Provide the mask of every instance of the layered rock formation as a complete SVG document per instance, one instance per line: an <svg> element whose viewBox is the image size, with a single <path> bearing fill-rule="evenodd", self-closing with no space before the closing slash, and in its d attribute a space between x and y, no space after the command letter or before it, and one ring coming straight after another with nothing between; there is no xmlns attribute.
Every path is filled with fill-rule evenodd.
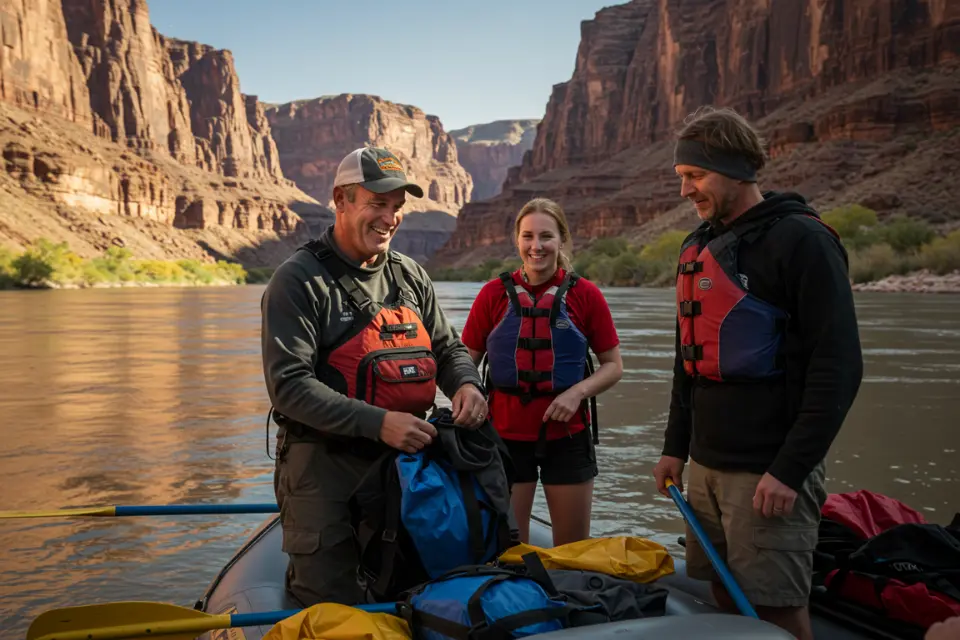
<svg viewBox="0 0 960 640"><path fill-rule="evenodd" d="M599 11L594 20L585 21L572 80L555 86L533 148L521 165L510 170L502 194L493 200L468 204L460 213L456 233L432 262L438 265L463 265L488 255L509 254L510 219L529 197L544 195L558 199L570 216L574 234L579 240L624 233L649 234L671 226L690 227L696 221L689 206L682 203L672 167L672 133L688 114L704 104L733 107L754 121L769 141L771 161L761 176L764 188L800 190L821 208L852 201L875 206L882 215L901 213L924 216L935 222L954 211L947 181L960 167L960 26L960 3L911 0L782 0L770 3L710 0L635 0Z"/></svg>
<svg viewBox="0 0 960 640"><path fill-rule="evenodd" d="M193 135L204 142L197 156L202 167L233 177L249 177L279 179L283 177L276 145L262 106L255 96L246 96L241 93L232 55L229 51L219 50L198 43L169 39L165 43L176 76L181 83L191 104L191 126Z"/></svg>
<svg viewBox="0 0 960 640"><path fill-rule="evenodd" d="M460 164L466 169L473 179L473 190L470 196L470 202L486 199L498 194L507 174L508 169L521 163L524 153L532 148L536 135L536 127L540 120L534 119L502 120L480 125L473 125L462 129L450 131L450 135L456 140Z"/></svg>
<svg viewBox="0 0 960 640"><path fill-rule="evenodd" d="M137 255L208 258L240 257L249 264L275 264L308 235L307 227L294 209L322 218L322 207L283 177L268 121L255 96L243 96L230 53L194 43L165 39L151 26L146 3L141 0L61 0L0 0L4 45L2 49L2 115L0 136L5 172L0 173L0 198L13 205L0 211L0 241L21 248L40 235L69 242L80 255L96 253L111 244L132 247Z"/></svg>
<svg viewBox="0 0 960 640"><path fill-rule="evenodd" d="M0 0L0 25L2 44L0 48L0 100L14 105L53 114L71 121L86 123L91 119L90 99L83 72L67 38L65 21L59 0Z"/></svg>
<svg viewBox="0 0 960 640"><path fill-rule="evenodd" d="M455 215L468 200L473 184L471 177L459 163L457 145L443 128L438 118L427 114L416 107L389 102L376 96L344 94L269 106L265 111L280 153L280 165L285 176L293 180L300 188L320 202L331 204L333 180L339 163L346 154L357 148L368 145L389 148L401 161L408 177L425 188L424 199L407 198L406 211L442 211Z"/></svg>

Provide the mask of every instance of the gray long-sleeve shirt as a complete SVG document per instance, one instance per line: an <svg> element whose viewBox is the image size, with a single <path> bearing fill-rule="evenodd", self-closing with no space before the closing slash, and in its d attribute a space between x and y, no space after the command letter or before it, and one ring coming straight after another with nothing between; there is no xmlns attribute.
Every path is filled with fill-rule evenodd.
<svg viewBox="0 0 960 640"><path fill-rule="evenodd" d="M263 295L261 303L262 321L261 334L262 356L266 387L274 409L284 416L325 433L378 440L386 410L339 393L317 379L315 372L319 356L350 329L355 311L348 297L309 251L297 251L276 269ZM415 309L431 337L432 350L437 360L439 389L450 399L463 384L472 383L482 389L480 376L456 330L449 322L437 303L432 283L421 265L400 254L406 287L411 290L419 307ZM347 266L347 273L357 281L371 301L394 300L397 288L388 270L386 255L381 256L372 267L362 267L342 253L333 240L331 225L319 240Z"/></svg>

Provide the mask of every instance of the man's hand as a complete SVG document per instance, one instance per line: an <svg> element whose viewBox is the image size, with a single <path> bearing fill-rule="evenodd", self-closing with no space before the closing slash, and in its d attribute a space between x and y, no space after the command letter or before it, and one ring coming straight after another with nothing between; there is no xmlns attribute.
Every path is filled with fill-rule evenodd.
<svg viewBox="0 0 960 640"><path fill-rule="evenodd" d="M754 509L765 517L785 517L791 514L798 493L791 489L768 473L764 473L757 486L753 502Z"/></svg>
<svg viewBox="0 0 960 640"><path fill-rule="evenodd" d="M652 471L656 481L658 491L666 497L671 497L665 483L668 477L676 485L679 491L683 492L682 475L683 469L685 465L685 461L679 458L663 455Z"/></svg>
<svg viewBox="0 0 960 640"><path fill-rule="evenodd" d="M392 447L408 453L415 453L431 443L437 432L433 425L409 413L388 411L384 417L379 436L382 441Z"/></svg>
<svg viewBox="0 0 960 640"><path fill-rule="evenodd" d="M457 391L452 399L451 413L456 425L474 429L480 427L488 416L488 409L486 400L475 385L466 382Z"/></svg>
<svg viewBox="0 0 960 640"><path fill-rule="evenodd" d="M922 640L955 640L960 637L960 615L951 617L939 622L937 622L930 626Z"/></svg>
<svg viewBox="0 0 960 640"><path fill-rule="evenodd" d="M568 422L580 408L581 404L584 399L584 393L575 386L568 389L555 398L545 411L542 422L553 420L560 422Z"/></svg>

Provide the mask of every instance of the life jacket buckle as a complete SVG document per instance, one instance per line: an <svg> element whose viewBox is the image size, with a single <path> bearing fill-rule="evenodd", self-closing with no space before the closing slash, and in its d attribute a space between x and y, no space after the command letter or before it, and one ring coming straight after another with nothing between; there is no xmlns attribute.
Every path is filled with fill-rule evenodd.
<svg viewBox="0 0 960 640"><path fill-rule="evenodd" d="M699 301L683 300L680 304L680 315L683 317L701 316L701 302Z"/></svg>
<svg viewBox="0 0 960 640"><path fill-rule="evenodd" d="M690 361L703 359L703 345L688 344L688 345L681 345L681 355L684 360Z"/></svg>
<svg viewBox="0 0 960 640"><path fill-rule="evenodd" d="M392 529L385 529L381 537L384 542L391 543L395 542L397 538L397 531Z"/></svg>
<svg viewBox="0 0 960 640"><path fill-rule="evenodd" d="M688 262L680 263L679 268L679 273L683 275L698 273L703 271L703 261L694 261Z"/></svg>

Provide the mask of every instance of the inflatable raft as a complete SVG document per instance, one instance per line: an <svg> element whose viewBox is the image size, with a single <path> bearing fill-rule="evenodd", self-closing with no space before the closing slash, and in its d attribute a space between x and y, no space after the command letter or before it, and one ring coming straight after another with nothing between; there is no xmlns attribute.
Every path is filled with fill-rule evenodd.
<svg viewBox="0 0 960 640"><path fill-rule="evenodd" d="M768 623L748 617L720 613L711 596L708 583L686 577L683 559L674 557L675 573L658 580L657 584L668 589L666 616L615 622L556 631L546 635L561 640L631 638L695 638L761 640L790 639L791 635ZM282 531L276 516L264 523L237 552L197 602L195 608L210 614L263 612L299 608L285 593L284 582L287 559L281 548ZM871 627L833 608L813 605L813 627L816 638L841 640L867 638L895 639L904 638L878 627ZM207 640L260 640L271 627L261 626L224 630L201 636ZM549 524L536 518L531 523L531 544L546 548L553 546Z"/></svg>

